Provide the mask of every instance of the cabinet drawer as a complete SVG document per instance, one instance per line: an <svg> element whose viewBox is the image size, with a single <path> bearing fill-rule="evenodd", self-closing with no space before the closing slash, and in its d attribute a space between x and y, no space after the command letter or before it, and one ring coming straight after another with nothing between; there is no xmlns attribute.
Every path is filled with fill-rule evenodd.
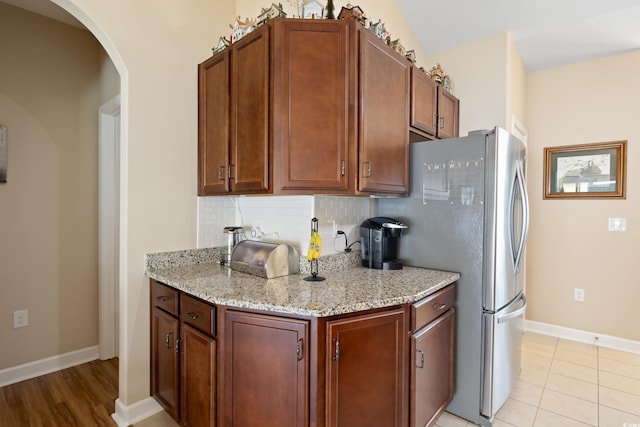
<svg viewBox="0 0 640 427"><path fill-rule="evenodd" d="M175 316L178 316L179 305L178 290L158 282L155 280L151 280L151 304Z"/></svg>
<svg viewBox="0 0 640 427"><path fill-rule="evenodd" d="M455 304L455 285L450 285L427 297L415 303L411 307L411 330L414 332L426 325L444 313Z"/></svg>
<svg viewBox="0 0 640 427"><path fill-rule="evenodd" d="M215 327L216 321L215 322L216 316L215 307L212 305L183 293L181 297L180 306L180 316L181 322L187 324L208 335L215 337L216 333Z"/></svg>

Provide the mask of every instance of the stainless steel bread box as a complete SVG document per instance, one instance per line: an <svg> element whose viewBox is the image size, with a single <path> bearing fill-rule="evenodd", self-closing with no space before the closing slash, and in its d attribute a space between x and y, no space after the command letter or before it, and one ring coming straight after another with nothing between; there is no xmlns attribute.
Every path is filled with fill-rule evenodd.
<svg viewBox="0 0 640 427"><path fill-rule="evenodd" d="M279 244L257 241L246 240L238 243L233 250L231 256L230 267L234 270L266 278L267 279L299 273L299 256L297 251L293 247L283 244Z"/></svg>

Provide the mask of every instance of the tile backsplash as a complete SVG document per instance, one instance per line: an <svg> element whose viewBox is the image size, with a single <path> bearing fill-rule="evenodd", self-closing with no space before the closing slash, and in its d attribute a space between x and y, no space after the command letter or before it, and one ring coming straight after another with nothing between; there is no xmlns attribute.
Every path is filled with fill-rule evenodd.
<svg viewBox="0 0 640 427"><path fill-rule="evenodd" d="M333 237L334 229L345 231L349 244L359 239L359 224L371 215L372 199L361 197L327 196L256 196L252 197L238 196L224 196L222 197L198 197L198 248L225 246L227 239L222 230L226 226L244 226L245 238L256 240L261 239L265 241L289 244L298 250L301 255L306 255L312 218L318 218L319 231L323 241L322 255L327 255L342 252L345 247L345 236ZM354 244L351 249L359 251L359 244Z"/></svg>

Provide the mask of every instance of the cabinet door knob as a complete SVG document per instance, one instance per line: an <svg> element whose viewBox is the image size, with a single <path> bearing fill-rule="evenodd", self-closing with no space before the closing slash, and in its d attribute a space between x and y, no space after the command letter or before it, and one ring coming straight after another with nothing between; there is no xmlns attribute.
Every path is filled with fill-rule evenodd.
<svg viewBox="0 0 640 427"><path fill-rule="evenodd" d="M420 350L416 349L416 353L419 353L419 357L420 358L416 357L416 367L421 369L422 368L424 367L424 353Z"/></svg>
<svg viewBox="0 0 640 427"><path fill-rule="evenodd" d="M222 180L222 182L225 178L225 166L219 166L219 169L218 174L219 180Z"/></svg>
<svg viewBox="0 0 640 427"><path fill-rule="evenodd" d="M166 347L169 348L173 347L172 346L170 342L170 338L173 334L172 332L168 332L165 338Z"/></svg>

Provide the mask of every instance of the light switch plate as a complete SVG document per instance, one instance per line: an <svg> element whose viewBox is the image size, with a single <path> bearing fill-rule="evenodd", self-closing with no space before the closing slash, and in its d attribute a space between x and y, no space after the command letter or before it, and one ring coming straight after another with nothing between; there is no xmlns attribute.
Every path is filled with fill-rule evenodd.
<svg viewBox="0 0 640 427"><path fill-rule="evenodd" d="M627 219L625 218L609 218L608 221L608 230L611 231L626 231Z"/></svg>

